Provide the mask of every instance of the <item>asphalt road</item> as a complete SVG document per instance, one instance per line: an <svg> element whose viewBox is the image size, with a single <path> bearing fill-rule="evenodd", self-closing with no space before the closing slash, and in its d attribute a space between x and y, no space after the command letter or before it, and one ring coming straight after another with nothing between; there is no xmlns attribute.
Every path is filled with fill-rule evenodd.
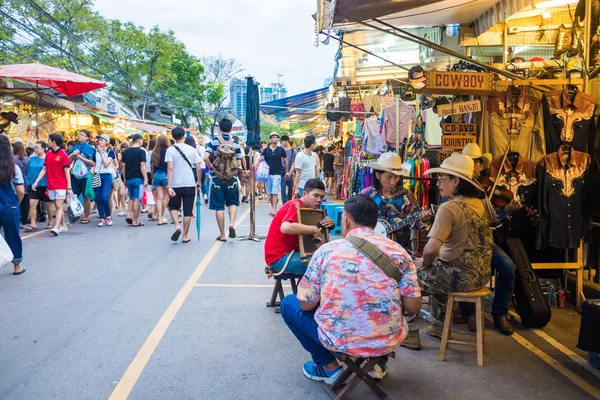
<svg viewBox="0 0 600 400"><path fill-rule="evenodd" d="M285 326L280 316L264 306L271 293L272 282L264 276L263 243L230 240L222 244L216 242L217 231L213 213L203 206L201 240L185 244L170 242L172 225L158 226L151 222L140 228L127 227L123 218L115 218L115 226L99 228L93 224L73 226L68 233L55 238L45 232L24 240L26 274L13 278L11 266L0 268L0 399L70 400L99 399L195 399L328 399L321 385L305 379L300 368L309 357ZM474 349L458 347L448 349L445 362L436 361L440 342L424 335L426 324L423 320L422 339L424 349L418 353L399 348L395 360L390 361L389 375L381 384L391 398L450 399L498 399L502 398L585 399L599 397L600 379L577 363L582 354L570 357L536 334L517 325L519 335L525 342L501 336L487 323L485 367L477 368ZM257 232L265 235L270 219L268 206L263 202L257 206ZM247 206L240 208L238 234L248 232ZM367 387L360 384L353 399L373 398ZM536 354L528 343L544 355ZM572 347L571 337L564 340Z"/></svg>

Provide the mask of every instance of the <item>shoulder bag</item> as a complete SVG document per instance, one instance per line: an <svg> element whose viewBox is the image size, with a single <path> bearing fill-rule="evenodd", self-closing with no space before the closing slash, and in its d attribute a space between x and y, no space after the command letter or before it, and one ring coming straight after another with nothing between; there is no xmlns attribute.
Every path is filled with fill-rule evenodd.
<svg viewBox="0 0 600 400"><path fill-rule="evenodd" d="M192 172L194 177L194 181L197 181L197 177L196 174L195 169L192 164L188 159L181 149L178 146L174 145L172 146L178 151L181 156L186 162L191 169Z"/></svg>
<svg viewBox="0 0 600 400"><path fill-rule="evenodd" d="M389 277L400 283L402 278L402 274L392 259L370 242L364 238L355 236L350 236L345 238L361 253L367 257Z"/></svg>

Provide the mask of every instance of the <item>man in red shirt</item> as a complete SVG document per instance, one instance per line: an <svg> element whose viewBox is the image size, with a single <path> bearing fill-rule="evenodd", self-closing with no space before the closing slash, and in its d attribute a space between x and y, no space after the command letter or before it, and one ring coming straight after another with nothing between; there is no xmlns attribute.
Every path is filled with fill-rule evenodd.
<svg viewBox="0 0 600 400"><path fill-rule="evenodd" d="M311 179L306 182L302 198L289 201L275 214L265 241L265 261L276 272L281 271L290 256L291 257L285 270L285 274L303 275L307 268L307 263L301 261L299 253L299 242L298 235L312 234L317 239L323 241L323 237L319 229L313 225L305 225L297 222L297 212L296 207L318 209L325 198L325 186L323 182L317 179ZM320 221L321 226L328 228L335 227L332 218L327 217Z"/></svg>
<svg viewBox="0 0 600 400"><path fill-rule="evenodd" d="M35 191L40 180L46 175L48 193L48 197L54 202L56 210L56 222L54 227L50 232L55 236L68 231L64 216L63 205L67 195L74 195L71 188L70 161L69 157L61 147L63 143L63 137L59 134L49 134L49 146L51 151L47 153L42 171L31 188Z"/></svg>

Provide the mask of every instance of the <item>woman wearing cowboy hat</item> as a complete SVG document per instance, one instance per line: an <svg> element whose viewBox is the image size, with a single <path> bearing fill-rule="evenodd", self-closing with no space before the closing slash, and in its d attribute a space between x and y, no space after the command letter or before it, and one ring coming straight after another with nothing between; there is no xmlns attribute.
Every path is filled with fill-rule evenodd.
<svg viewBox="0 0 600 400"><path fill-rule="evenodd" d="M419 274L419 281L422 291L431 295L431 316L438 321L442 321L444 316L445 295L451 292L463 292L477 290L483 287L489 280L493 241L491 223L494 219L490 206L478 198L484 190L479 183L473 180L474 164L472 157L463 154L450 157L444 160L440 167L427 170L426 174L438 174L437 186L441 195L448 200L438 210L426 244L422 258L415 260ZM432 336L441 337L441 322L429 326L427 333ZM475 316L464 316L473 320Z"/></svg>

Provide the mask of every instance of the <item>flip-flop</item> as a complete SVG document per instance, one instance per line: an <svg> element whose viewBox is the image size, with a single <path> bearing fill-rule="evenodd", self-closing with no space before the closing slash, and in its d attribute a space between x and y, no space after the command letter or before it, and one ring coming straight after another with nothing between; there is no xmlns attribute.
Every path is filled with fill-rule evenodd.
<svg viewBox="0 0 600 400"><path fill-rule="evenodd" d="M234 228L230 226L229 229L229 238L234 238L236 237L236 233Z"/></svg>
<svg viewBox="0 0 600 400"><path fill-rule="evenodd" d="M132 227L138 227L143 226L145 225L141 222L137 223L139 224L131 224Z"/></svg>
<svg viewBox="0 0 600 400"><path fill-rule="evenodd" d="M80 220L80 224L89 224L90 222L90 220L88 219L83 219L83 218Z"/></svg>
<svg viewBox="0 0 600 400"><path fill-rule="evenodd" d="M159 226L162 225L166 225L170 224L167 222L163 222L165 223L160 223L156 224Z"/></svg>
<svg viewBox="0 0 600 400"><path fill-rule="evenodd" d="M20 275L26 272L26 270L23 266L21 270L22 271L17 272L13 272L13 275Z"/></svg>
<svg viewBox="0 0 600 400"><path fill-rule="evenodd" d="M172 234L171 239L172 241L176 242L179 238L181 234L182 233L180 229L178 229Z"/></svg>
<svg viewBox="0 0 600 400"><path fill-rule="evenodd" d="M47 230L55 228L54 227L54 225L50 224L48 224L45 229Z"/></svg>
<svg viewBox="0 0 600 400"><path fill-rule="evenodd" d="M225 239L221 239L220 236L217 236L216 240L219 241L223 242L227 242L227 240Z"/></svg>
<svg viewBox="0 0 600 400"><path fill-rule="evenodd" d="M29 226L25 227L24 231L27 232L34 232L38 230L38 228L36 227Z"/></svg>
<svg viewBox="0 0 600 400"><path fill-rule="evenodd" d="M187 243L191 242L191 239L186 240L188 241L184 240L182 240L182 243Z"/></svg>
<svg viewBox="0 0 600 400"><path fill-rule="evenodd" d="M133 223L133 219L131 218L126 218L126 220L127 224L132 225Z"/></svg>

